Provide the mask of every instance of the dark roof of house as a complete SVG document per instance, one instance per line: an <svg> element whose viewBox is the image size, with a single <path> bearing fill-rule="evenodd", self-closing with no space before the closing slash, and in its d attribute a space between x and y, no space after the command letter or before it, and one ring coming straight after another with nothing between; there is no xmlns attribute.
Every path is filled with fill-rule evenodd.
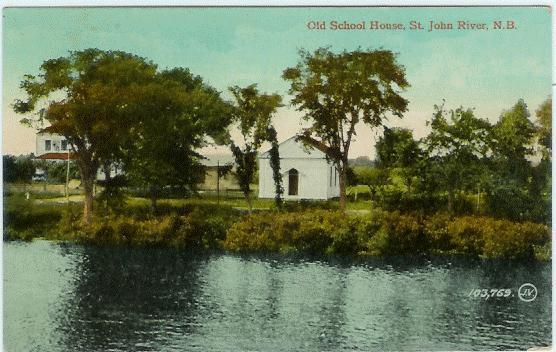
<svg viewBox="0 0 556 352"><path fill-rule="evenodd" d="M57 152L59 153L46 153L36 157L36 159L45 160L68 160L68 155L70 159L74 159L74 157L73 153L66 153L68 152L61 153Z"/></svg>

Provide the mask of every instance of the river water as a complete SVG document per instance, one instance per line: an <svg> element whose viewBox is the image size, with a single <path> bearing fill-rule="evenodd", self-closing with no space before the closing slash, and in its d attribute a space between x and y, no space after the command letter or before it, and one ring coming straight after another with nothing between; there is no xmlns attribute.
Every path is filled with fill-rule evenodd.
<svg viewBox="0 0 556 352"><path fill-rule="evenodd" d="M520 349L551 344L551 263L532 263L445 258L336 259L277 255L240 256L220 253L202 254L164 249L108 249L36 241L31 243L4 243L4 345L6 351L281 351L483 350ZM512 296L486 299L467 296L471 289L511 289ZM531 302L521 301L518 288L525 283L532 283L537 289L537 297Z"/></svg>

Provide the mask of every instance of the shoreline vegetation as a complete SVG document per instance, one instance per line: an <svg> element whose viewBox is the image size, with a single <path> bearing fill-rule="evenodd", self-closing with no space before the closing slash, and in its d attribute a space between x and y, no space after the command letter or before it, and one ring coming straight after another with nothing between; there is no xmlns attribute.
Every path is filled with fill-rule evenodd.
<svg viewBox="0 0 556 352"><path fill-rule="evenodd" d="M186 67L161 68L149 59L121 51L106 51L94 48L70 52L67 56L44 61L36 74L26 74L20 84L25 93L12 106L24 125L65 137L68 163L46 162L33 156L3 156L4 183L37 181L36 168L43 170L44 194L48 182L66 183L69 194L69 178L80 178L81 204L70 203L78 197L29 199L27 192L4 192L5 239L30 239L39 237L100 245L218 249L234 252L299 252L328 255L379 256L438 254L517 259L550 259L551 224L552 101L549 96L538 107L533 118L523 98L497 116L478 116L472 107L449 108L444 99L433 106L431 118L423 121L429 133L417 139L412 129L389 126L390 117L403 118L408 112L409 101L403 96L410 83L396 53L385 49L333 50L325 46L312 51L300 49L297 63L285 67L280 76L289 86L286 94L262 92L255 81L244 87L229 85L230 100ZM321 150L337 174L338 199L327 201L289 202L283 198L301 196L298 170L292 166L281 165L275 114L285 98L307 124L292 136L309 149ZM269 149L275 199L259 200L257 182L259 178L257 160L265 144ZM376 133L374 160L350 160L358 127L364 125ZM230 164L209 166L200 151L209 145L228 147L234 159ZM221 200L199 190L221 190L219 178L231 177L239 198ZM209 172L217 183L205 188ZM317 187L306 176L302 187ZM45 150L51 150L50 140L44 140ZM284 171L298 177L284 179ZM239 141L231 137L239 132Z"/></svg>
<svg viewBox="0 0 556 352"><path fill-rule="evenodd" d="M100 246L149 247L170 247L183 249L218 250L247 253L254 252L306 253L311 255L376 256L420 255L456 255L491 258L551 260L551 232L547 225L527 221L519 222L478 215L449 215L445 213L425 214L385 210L371 207L364 201L349 203L347 212L340 212L336 201L286 202L282 210L277 210L270 199L256 202L252 214L237 206L242 202L224 201L219 204L212 198L173 199L161 201L155 214L150 208L148 199L130 198L125 206L116 211L98 205L91 226L83 226L80 221L82 204L73 202L63 203L29 200L22 193L4 196L4 241L20 240L29 241L38 238Z"/></svg>

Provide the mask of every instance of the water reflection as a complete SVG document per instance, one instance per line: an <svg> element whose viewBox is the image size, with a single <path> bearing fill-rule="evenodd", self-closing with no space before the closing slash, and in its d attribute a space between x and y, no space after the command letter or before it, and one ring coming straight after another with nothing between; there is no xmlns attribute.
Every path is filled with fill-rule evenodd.
<svg viewBox="0 0 556 352"><path fill-rule="evenodd" d="M30 244L4 244L5 256L6 329L5 343L9 350L88 351L171 351L175 350L220 351L237 350L310 351L369 350L447 350L516 349L551 344L551 301L550 264L453 259L398 258L361 260L311 258L300 256L236 256L215 253L206 255L163 249L141 250L96 248L35 242ZM530 282L538 288L538 299L529 303L522 302L517 297L484 299L466 297L469 291L476 288L509 288L515 291L523 282Z"/></svg>
<svg viewBox="0 0 556 352"><path fill-rule="evenodd" d="M197 311L201 303L198 299L200 280L197 273L200 267L206 264L206 258L197 256L192 258L183 253L172 251L115 249L99 249L87 247L82 249L82 259L76 272L75 292L68 303L69 311L61 317L59 329L65 332L65 350L107 350L111 349L130 350L151 350L156 347L161 334L166 338L178 339L183 336L194 334L197 326Z"/></svg>

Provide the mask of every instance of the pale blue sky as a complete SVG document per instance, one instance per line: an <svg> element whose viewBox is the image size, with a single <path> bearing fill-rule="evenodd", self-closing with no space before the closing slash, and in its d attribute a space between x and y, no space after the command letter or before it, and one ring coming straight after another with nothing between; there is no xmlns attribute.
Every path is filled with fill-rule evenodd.
<svg viewBox="0 0 556 352"><path fill-rule="evenodd" d="M34 131L19 125L19 116L10 111L10 105L21 93L18 88L19 82L26 73L36 74L41 63L46 59L68 55L68 51L89 48L124 50L150 59L162 67L187 67L227 96L227 86L258 83L261 90L286 95L288 86L281 78L282 69L297 64L299 48L312 49L328 45L334 50L382 47L399 53L398 61L406 67L407 78L411 86L403 95L411 102L403 120L392 120L388 125L411 127L419 138L426 133L425 121L430 118L434 105L445 99L448 107L462 106L475 108L477 115L495 121L503 110L509 108L520 98L524 99L533 115L538 106L551 93L551 41L550 12L545 8L522 7L490 8L461 8L6 8L3 14L4 95L3 100L3 152L16 154L33 152L35 147ZM514 20L517 26L515 30L496 31L491 29L484 31L461 30L443 31L356 31L307 30L306 23L311 20L326 21L372 21L403 23L408 27L411 20L421 21L426 28L429 21L455 22L459 20L491 24L495 20ZM299 130L300 115L290 107L283 107L275 118L280 140L286 139ZM366 155L374 157L375 132L360 126L358 137L353 147L351 156Z"/></svg>

